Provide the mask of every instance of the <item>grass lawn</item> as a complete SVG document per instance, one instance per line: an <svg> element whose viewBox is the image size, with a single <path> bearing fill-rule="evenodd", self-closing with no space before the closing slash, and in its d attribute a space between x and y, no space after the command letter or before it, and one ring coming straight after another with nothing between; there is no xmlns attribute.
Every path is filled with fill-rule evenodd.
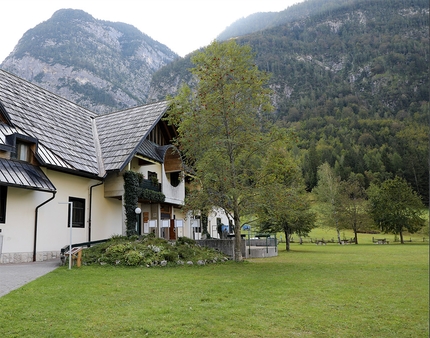
<svg viewBox="0 0 430 338"><path fill-rule="evenodd" d="M340 246L334 243L325 246L292 244L292 252L286 253L281 243L278 257L217 265L170 268L85 267L69 269L61 267L29 284L0 298L0 332L3 337L225 337L429 337L429 243L413 243L403 245L396 244L382 245L369 244Z"/></svg>

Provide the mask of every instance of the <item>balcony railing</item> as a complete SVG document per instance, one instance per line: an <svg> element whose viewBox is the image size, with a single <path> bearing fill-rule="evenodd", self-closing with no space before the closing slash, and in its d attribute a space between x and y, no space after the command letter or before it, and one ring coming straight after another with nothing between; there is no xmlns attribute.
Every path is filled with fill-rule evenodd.
<svg viewBox="0 0 430 338"><path fill-rule="evenodd" d="M144 179L141 184L140 187L144 189L150 190L152 191L161 192L161 184L159 183L154 183L152 180L148 179Z"/></svg>

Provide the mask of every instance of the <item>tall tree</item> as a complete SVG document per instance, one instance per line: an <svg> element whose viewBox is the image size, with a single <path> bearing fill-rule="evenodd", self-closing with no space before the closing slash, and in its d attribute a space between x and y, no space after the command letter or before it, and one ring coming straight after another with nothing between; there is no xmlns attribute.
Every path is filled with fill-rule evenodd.
<svg viewBox="0 0 430 338"><path fill-rule="evenodd" d="M404 245L403 234L404 230L414 234L425 225L425 221L422 216L424 206L421 200L403 178L395 177L394 179L386 180L379 186L373 184L369 187L368 192L370 203L371 213L375 222L383 232L390 233L399 234L401 242Z"/></svg>
<svg viewBox="0 0 430 338"><path fill-rule="evenodd" d="M261 173L261 180L259 180L259 191L256 210L261 230L276 232L280 231L284 232L286 240L286 250L290 251L290 241L291 237L294 233L301 237L307 235L314 227L315 219L315 215L310 209L310 203L308 195L305 190L300 168L289 154L285 147L282 143L278 143L278 147L272 147L264 158Z"/></svg>
<svg viewBox="0 0 430 338"><path fill-rule="evenodd" d="M334 170L327 162L318 167L318 185L312 190L316 195L321 207L321 219L326 226L334 226L337 232L338 242L341 243L340 232L340 215L339 213L341 204L340 177L336 175Z"/></svg>
<svg viewBox="0 0 430 338"><path fill-rule="evenodd" d="M254 56L249 46L238 46L234 40L224 43L214 41L204 50L193 56L192 61L195 66L191 71L195 78L196 84L195 90L191 90L187 85L183 86L176 97L171 99L171 108L168 121L178 127L177 143L188 165L192 166L195 174L195 179L211 206L220 207L234 220L235 246L234 259L238 261L242 260L241 247L240 224L241 216L247 213L249 202L255 194L255 183L263 155L273 141L280 138L282 133L276 132L264 116L273 110L270 102L270 90L267 86L270 75L259 70L253 60Z"/></svg>
<svg viewBox="0 0 430 338"><path fill-rule="evenodd" d="M365 190L356 175L351 175L349 179L341 182L341 201L339 213L341 222L353 230L355 244L358 244L358 231L368 229L371 222L371 218L368 213L368 209Z"/></svg>

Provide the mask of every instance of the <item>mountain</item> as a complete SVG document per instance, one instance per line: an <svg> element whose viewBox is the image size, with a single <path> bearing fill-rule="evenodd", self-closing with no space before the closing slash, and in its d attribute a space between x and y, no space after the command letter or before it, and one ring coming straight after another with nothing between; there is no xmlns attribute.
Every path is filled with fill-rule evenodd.
<svg viewBox="0 0 430 338"><path fill-rule="evenodd" d="M234 38L238 43L250 45L255 53L255 60L260 69L272 73L271 86L274 92L272 100L276 109L272 119L281 126L294 129L300 140L295 153L302 160L303 172L309 191L317 184L317 167L327 161L344 180L353 174L358 175L365 185L398 175L405 178L427 203L429 199L429 165L428 161L429 123L429 8L428 0L350 0L337 2L308 0L282 11L284 18L291 14L291 18L279 25L272 24L272 19L264 23L271 27ZM163 98L167 94L174 95L181 83L193 84L193 79L187 69L192 67L191 56L168 64L153 75L150 92L152 98ZM321 5L317 10L309 6L317 3Z"/></svg>
<svg viewBox="0 0 430 338"><path fill-rule="evenodd" d="M0 66L1 68L51 91L95 112L103 113L147 103L150 82L154 73L179 57L166 46L152 39L133 26L123 23L98 20L81 10L63 9L54 13L51 18L26 32L12 52Z"/></svg>
<svg viewBox="0 0 430 338"><path fill-rule="evenodd" d="M217 40L220 41L225 41L231 38L235 38L282 25L317 14L323 11L331 11L342 6L351 1L349 0L306 0L308 1L293 5L280 12L261 12L252 14L245 18L242 18L236 21L226 28L223 32L218 35Z"/></svg>

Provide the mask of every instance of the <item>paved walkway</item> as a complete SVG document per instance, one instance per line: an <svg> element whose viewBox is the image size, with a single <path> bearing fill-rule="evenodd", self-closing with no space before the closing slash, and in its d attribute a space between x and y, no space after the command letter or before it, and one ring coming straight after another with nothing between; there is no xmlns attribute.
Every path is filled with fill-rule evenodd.
<svg viewBox="0 0 430 338"><path fill-rule="evenodd" d="M15 264L0 264L0 297L46 274L60 266L60 260L58 259L39 262L23 263Z"/></svg>

